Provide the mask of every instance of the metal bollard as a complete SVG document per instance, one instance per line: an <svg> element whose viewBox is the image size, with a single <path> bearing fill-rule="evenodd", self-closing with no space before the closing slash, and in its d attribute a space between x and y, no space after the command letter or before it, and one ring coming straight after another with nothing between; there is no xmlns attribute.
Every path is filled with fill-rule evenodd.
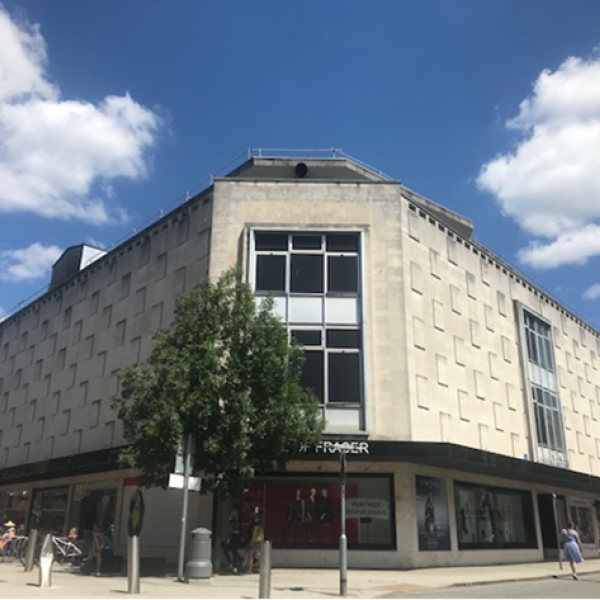
<svg viewBox="0 0 600 600"><path fill-rule="evenodd" d="M267 541L262 541L261 546L259 580L259 599L269 599L271 590L271 542Z"/></svg>
<svg viewBox="0 0 600 600"><path fill-rule="evenodd" d="M32 529L29 534L27 541L26 553L25 556L25 565L24 572L31 572L33 569L35 559L35 555L37 543L37 539L38 533L36 529Z"/></svg>
<svg viewBox="0 0 600 600"><path fill-rule="evenodd" d="M42 545L40 557L39 587L51 587L52 564L54 559L52 536L51 534L47 534Z"/></svg>
<svg viewBox="0 0 600 600"><path fill-rule="evenodd" d="M133 594L140 594L140 567L139 544L139 536L128 536L127 574L128 578L128 593Z"/></svg>

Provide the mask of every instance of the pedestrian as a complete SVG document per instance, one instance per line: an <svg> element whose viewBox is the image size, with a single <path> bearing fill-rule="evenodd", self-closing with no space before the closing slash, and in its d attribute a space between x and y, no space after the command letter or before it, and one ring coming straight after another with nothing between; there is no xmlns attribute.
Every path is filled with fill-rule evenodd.
<svg viewBox="0 0 600 600"><path fill-rule="evenodd" d="M240 531L239 508L235 503L231 509L228 524L228 538L223 542L222 547L227 560L229 569L236 574L241 573L243 568L243 559L238 550L241 544L240 539Z"/></svg>
<svg viewBox="0 0 600 600"><path fill-rule="evenodd" d="M254 513L250 526L248 534L247 555L247 567L248 573L253 574L254 565L261 559L260 550L261 544L264 540L264 533L259 506L255 506Z"/></svg>
<svg viewBox="0 0 600 600"><path fill-rule="evenodd" d="M90 548L90 558L93 560L95 569L95 575L100 577L101 573L103 559L110 558L112 555L112 542L106 535L101 532L98 524L94 524L92 538L92 542Z"/></svg>
<svg viewBox="0 0 600 600"><path fill-rule="evenodd" d="M566 528L561 531L561 539L564 551L564 557L570 564L573 579L578 580L576 568L576 564L583 562L584 560L581 553L582 549L581 539L572 522L568 522Z"/></svg>

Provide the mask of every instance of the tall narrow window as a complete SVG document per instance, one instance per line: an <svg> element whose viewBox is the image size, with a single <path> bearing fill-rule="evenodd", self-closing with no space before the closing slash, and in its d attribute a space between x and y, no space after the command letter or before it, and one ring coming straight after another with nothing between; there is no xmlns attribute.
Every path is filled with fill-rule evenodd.
<svg viewBox="0 0 600 600"><path fill-rule="evenodd" d="M523 310L523 334L525 338L527 357L529 363L530 395L533 406L533 411L538 450L541 462L548 462L552 464L564 464L566 447L564 436L563 420L556 375L552 337L552 327L547 323L526 310Z"/></svg>
<svg viewBox="0 0 600 600"><path fill-rule="evenodd" d="M361 276L360 233L304 232L254 232L253 234L250 275L258 298L272 292L276 296L280 313L290 329L292 338L304 348L305 359L301 381L302 385L312 390L322 405L328 425L346 429L351 422L355 430L360 430L364 422L363 413L364 390L362 334L361 321Z"/></svg>

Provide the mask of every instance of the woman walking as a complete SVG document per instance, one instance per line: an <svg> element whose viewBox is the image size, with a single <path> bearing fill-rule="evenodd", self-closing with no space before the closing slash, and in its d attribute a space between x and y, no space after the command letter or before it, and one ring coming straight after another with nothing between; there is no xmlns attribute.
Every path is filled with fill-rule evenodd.
<svg viewBox="0 0 600 600"><path fill-rule="evenodd" d="M566 528L561 531L561 540L563 544L564 552L564 557L570 564L573 579L578 580L576 569L576 564L584 561L581 553L582 547L580 538L578 532L576 531L572 522L568 522Z"/></svg>

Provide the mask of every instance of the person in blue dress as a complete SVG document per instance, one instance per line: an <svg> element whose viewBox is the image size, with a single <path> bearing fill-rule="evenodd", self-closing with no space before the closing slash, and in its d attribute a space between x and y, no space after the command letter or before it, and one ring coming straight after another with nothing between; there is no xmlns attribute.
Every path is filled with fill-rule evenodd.
<svg viewBox="0 0 600 600"><path fill-rule="evenodd" d="M564 557L570 564L573 579L577 580L576 564L583 562L584 560L581 553L582 547L580 537L572 522L568 522L566 528L561 531L561 539L564 551Z"/></svg>

